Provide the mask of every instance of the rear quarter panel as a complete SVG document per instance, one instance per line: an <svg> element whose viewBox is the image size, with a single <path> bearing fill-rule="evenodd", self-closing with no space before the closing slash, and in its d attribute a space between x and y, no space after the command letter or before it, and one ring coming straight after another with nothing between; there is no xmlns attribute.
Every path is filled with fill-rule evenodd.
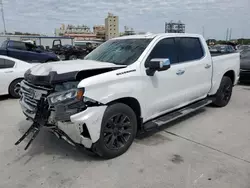
<svg viewBox="0 0 250 188"><path fill-rule="evenodd" d="M239 76L240 66L240 54L238 53L231 53L233 54L229 54L212 57L213 65L213 72L212 83L212 87L209 93L209 95L214 95L217 91L220 85L223 75L227 72L231 70L235 72L234 73L235 80L233 84L237 84Z"/></svg>

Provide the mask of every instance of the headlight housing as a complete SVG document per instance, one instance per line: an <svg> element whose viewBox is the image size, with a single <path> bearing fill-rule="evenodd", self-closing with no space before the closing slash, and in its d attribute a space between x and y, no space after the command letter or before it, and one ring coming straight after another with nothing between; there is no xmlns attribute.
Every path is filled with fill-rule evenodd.
<svg viewBox="0 0 250 188"><path fill-rule="evenodd" d="M73 101L71 102L76 101L76 102L82 100L83 98L84 90L82 89L71 89L66 91L54 93L48 96L48 101L50 105L55 105L55 104L67 102L71 101Z"/></svg>

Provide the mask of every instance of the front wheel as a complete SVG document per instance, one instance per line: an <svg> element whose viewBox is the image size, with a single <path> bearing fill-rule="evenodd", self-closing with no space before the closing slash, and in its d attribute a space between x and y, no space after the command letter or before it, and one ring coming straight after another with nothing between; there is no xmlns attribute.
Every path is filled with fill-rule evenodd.
<svg viewBox="0 0 250 188"><path fill-rule="evenodd" d="M225 76L222 79L220 86L217 92L215 97L216 97L214 102L213 103L214 105L218 107L222 107L226 106L229 102L231 98L233 85L232 81L229 77Z"/></svg>
<svg viewBox="0 0 250 188"><path fill-rule="evenodd" d="M133 110L128 106L124 104L120 103L116 103L109 106L108 107L105 112L102 121L100 136L99 140L94 144L93 149L97 154L104 158L109 159L116 157L126 152L131 145L136 135L137 127L137 119L135 114Z"/></svg>

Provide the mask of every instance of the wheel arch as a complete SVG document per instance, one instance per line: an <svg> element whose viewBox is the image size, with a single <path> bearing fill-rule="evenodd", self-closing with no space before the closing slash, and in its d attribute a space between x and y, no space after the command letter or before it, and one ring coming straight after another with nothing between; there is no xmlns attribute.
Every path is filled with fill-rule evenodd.
<svg viewBox="0 0 250 188"><path fill-rule="evenodd" d="M230 78L233 84L235 83L236 76L234 71L232 70L230 70L226 72L223 76L223 77L226 76Z"/></svg>
<svg viewBox="0 0 250 188"><path fill-rule="evenodd" d="M116 103L122 103L127 105L135 112L137 119L137 129L140 130L141 128L142 123L143 121L141 115L141 107L139 102L136 98L132 97L122 97L124 98L120 98L109 102L106 104L109 105Z"/></svg>

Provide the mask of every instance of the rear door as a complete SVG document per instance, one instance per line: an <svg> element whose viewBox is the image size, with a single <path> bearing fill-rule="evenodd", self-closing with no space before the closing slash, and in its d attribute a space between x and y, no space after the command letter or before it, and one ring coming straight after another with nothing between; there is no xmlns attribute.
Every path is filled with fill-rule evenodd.
<svg viewBox="0 0 250 188"><path fill-rule="evenodd" d="M8 92L8 90L9 84L13 81L14 77L15 72L14 74L14 72L15 62L10 60L5 60L7 59L0 58L0 94L7 94Z"/></svg>
<svg viewBox="0 0 250 188"><path fill-rule="evenodd" d="M185 78L183 86L183 91L185 94L183 97L184 103L188 104L189 103L202 98L206 97L211 87L212 73L212 60L210 54L206 54L205 51L206 51L203 47L204 41L197 37L180 37L175 40L178 46L178 50L179 64L183 67Z"/></svg>

